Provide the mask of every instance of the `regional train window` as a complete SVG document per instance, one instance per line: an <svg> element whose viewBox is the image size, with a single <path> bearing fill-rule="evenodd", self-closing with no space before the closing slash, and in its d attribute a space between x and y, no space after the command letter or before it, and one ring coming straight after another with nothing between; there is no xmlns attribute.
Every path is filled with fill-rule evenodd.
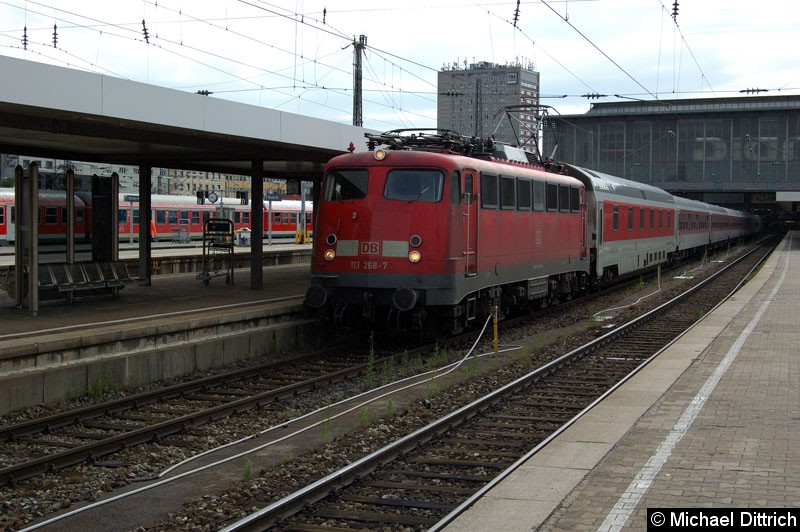
<svg viewBox="0 0 800 532"><path fill-rule="evenodd" d="M133 216L132 216L134 225L139 223L139 209L133 209ZM81 210L79 210L79 216L82 220L83 215Z"/></svg>
<svg viewBox="0 0 800 532"><path fill-rule="evenodd" d="M191 224L198 224L200 221L200 212L198 211L191 211Z"/></svg>
<svg viewBox="0 0 800 532"><path fill-rule="evenodd" d="M645 228L645 212L644 208L640 208L639 210L640 216L640 231L643 231Z"/></svg>
<svg viewBox="0 0 800 532"><path fill-rule="evenodd" d="M652 230L655 228L654 219L654 210L652 209L650 209L650 230Z"/></svg>
<svg viewBox="0 0 800 532"><path fill-rule="evenodd" d="M482 208L495 209L498 207L498 176L487 174L481 174L481 204Z"/></svg>
<svg viewBox="0 0 800 532"><path fill-rule="evenodd" d="M532 186L533 196L533 209L540 212L545 211L545 183L537 181L534 181Z"/></svg>
<svg viewBox="0 0 800 532"><path fill-rule="evenodd" d="M613 218L612 219L613 223L612 228L613 231L618 231L619 227L619 208L618 204L613 206L612 214Z"/></svg>
<svg viewBox="0 0 800 532"><path fill-rule="evenodd" d="M515 179L511 177L507 177L501 176L500 181L500 189L501 209L512 209L516 208Z"/></svg>
<svg viewBox="0 0 800 532"><path fill-rule="evenodd" d="M282 223L285 225L289 224L289 213L282 213Z"/></svg>
<svg viewBox="0 0 800 532"><path fill-rule="evenodd" d="M339 170L332 170L327 174L325 184L325 193L324 197L326 201L331 201L354 200L362 199L367 195L368 189L368 179L369 175L367 170L356 170L343 169Z"/></svg>
<svg viewBox="0 0 800 532"><path fill-rule="evenodd" d="M243 211L242 214L242 223L245 224L249 224L250 222L250 212L248 211Z"/></svg>
<svg viewBox="0 0 800 532"><path fill-rule="evenodd" d="M178 211L176 210L169 210L168 213L168 223L173 224L177 224L178 222Z"/></svg>
<svg viewBox="0 0 800 532"><path fill-rule="evenodd" d="M558 211L558 185L556 184L546 183L546 207L547 211Z"/></svg>
<svg viewBox="0 0 800 532"><path fill-rule="evenodd" d="M423 170L403 169L388 171L384 188L384 198L388 200L401 200L411 202L417 201L424 202L437 202L441 200L444 181L444 174L437 170Z"/></svg>
<svg viewBox="0 0 800 532"><path fill-rule="evenodd" d="M517 199L518 209L528 211L532 209L531 181L523 179L519 179L517 182Z"/></svg>
<svg viewBox="0 0 800 532"><path fill-rule="evenodd" d="M4 224L5 222L5 206L0 206L0 225Z"/></svg>
<svg viewBox="0 0 800 532"><path fill-rule="evenodd" d="M165 224L167 220L167 211L161 210L157 210L156 213L156 223L159 224Z"/></svg>
<svg viewBox="0 0 800 532"><path fill-rule="evenodd" d="M663 210L659 210L659 216L658 225L659 229L663 228Z"/></svg>
<svg viewBox="0 0 800 532"><path fill-rule="evenodd" d="M118 220L117 220L119 224L123 224L127 222L127 210L125 209L118 209Z"/></svg>
<svg viewBox="0 0 800 532"><path fill-rule="evenodd" d="M633 220L634 216L633 213L633 209L632 207L628 207L628 230L631 231L633 230Z"/></svg>
<svg viewBox="0 0 800 532"><path fill-rule="evenodd" d="M58 224L58 209L54 207L45 207L45 224Z"/></svg>

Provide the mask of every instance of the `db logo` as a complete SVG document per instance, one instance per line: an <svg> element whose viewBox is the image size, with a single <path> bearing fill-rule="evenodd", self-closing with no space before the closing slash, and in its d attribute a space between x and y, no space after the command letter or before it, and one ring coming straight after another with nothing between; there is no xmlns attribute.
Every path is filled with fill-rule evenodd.
<svg viewBox="0 0 800 532"><path fill-rule="evenodd" d="M380 242L374 242L364 241L366 242L361 242L360 247L360 254L365 255L376 255L380 254Z"/></svg>

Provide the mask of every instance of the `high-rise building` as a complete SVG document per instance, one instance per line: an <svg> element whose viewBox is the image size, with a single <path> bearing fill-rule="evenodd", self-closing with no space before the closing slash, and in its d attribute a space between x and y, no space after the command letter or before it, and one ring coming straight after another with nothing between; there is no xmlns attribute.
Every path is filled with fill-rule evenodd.
<svg viewBox="0 0 800 532"><path fill-rule="evenodd" d="M535 142L537 125L537 112L535 107L514 109L510 111L511 118L510 122L503 110L514 106L535 105L539 104L539 72L533 71L531 65L524 67L520 64L503 65L482 61L470 64L464 63L463 68L457 63L443 67L438 74L438 99L437 112L438 128L454 130L466 136L486 137L493 135L495 140L515 145Z"/></svg>

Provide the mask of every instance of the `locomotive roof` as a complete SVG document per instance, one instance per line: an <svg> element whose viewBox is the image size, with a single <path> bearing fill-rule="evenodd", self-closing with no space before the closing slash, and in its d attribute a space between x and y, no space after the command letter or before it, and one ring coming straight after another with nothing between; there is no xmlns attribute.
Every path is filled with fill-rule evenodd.
<svg viewBox="0 0 800 532"><path fill-rule="evenodd" d="M674 196L659 188L646 184L628 180L593 170L571 165L564 165L567 169L567 173L583 182L588 190L607 192L620 196L670 203L676 202Z"/></svg>

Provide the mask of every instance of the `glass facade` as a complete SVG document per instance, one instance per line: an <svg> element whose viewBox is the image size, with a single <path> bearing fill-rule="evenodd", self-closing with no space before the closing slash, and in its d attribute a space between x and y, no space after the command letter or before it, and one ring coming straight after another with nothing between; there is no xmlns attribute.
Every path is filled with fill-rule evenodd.
<svg viewBox="0 0 800 532"><path fill-rule="evenodd" d="M558 143L557 158L563 161L702 199L704 193L712 193L721 198L726 191L732 193L731 198L746 198L745 192L768 193L781 190L800 191L800 96L705 99L650 102L596 104L584 115L554 117L555 135L544 127L544 153L551 153L557 136Z"/></svg>

